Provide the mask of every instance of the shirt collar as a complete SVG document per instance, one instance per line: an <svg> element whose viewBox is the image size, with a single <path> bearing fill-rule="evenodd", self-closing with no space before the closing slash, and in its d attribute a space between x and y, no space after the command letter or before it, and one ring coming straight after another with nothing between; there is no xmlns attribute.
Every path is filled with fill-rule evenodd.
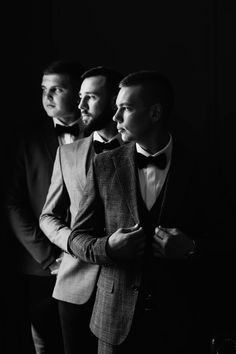
<svg viewBox="0 0 236 354"><path fill-rule="evenodd" d="M96 131L94 131L93 136L93 141L96 141L94 140L101 142L109 142L107 141L105 141L101 135L98 135L100 134ZM114 136L109 140L110 143L113 140L118 139L120 143L122 142L120 134L118 134Z"/></svg>
<svg viewBox="0 0 236 354"><path fill-rule="evenodd" d="M68 126L72 126L76 124L79 124L79 119L78 119L75 121L74 121L68 125L67 125L62 122L57 118L53 118L54 128L57 124L59 125L66 126L64 125Z"/></svg>

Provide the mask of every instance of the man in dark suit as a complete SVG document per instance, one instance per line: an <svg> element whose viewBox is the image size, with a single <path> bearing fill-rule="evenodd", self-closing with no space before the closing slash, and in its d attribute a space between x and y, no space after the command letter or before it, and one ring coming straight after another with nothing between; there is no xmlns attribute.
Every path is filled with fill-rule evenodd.
<svg viewBox="0 0 236 354"><path fill-rule="evenodd" d="M114 118L123 141L131 142L111 152L107 152L96 157L88 173L87 182L72 232L68 240L68 248L72 254L86 262L102 265L98 280L96 298L90 325L91 330L98 338L98 354L125 353L144 353L179 354L208 353L204 344L208 320L208 297L207 288L209 253L205 259L205 253L212 243L204 210L207 199L205 192L205 177L193 156L183 149L169 132L167 123L173 103L173 92L169 81L158 73L150 71L142 71L129 75L120 82L120 90L116 101L117 109Z"/></svg>
<svg viewBox="0 0 236 354"><path fill-rule="evenodd" d="M86 182L86 176L91 160L96 153L102 152L101 148L105 150L119 146L123 142L117 131L115 123L112 119L114 112L114 105L118 90L121 74L110 68L100 66L87 70L82 76L82 82L79 94L80 98L79 106L86 133L96 130L92 134L71 144L60 146L57 152L50 186L45 204L40 217L40 227L49 240L64 251L62 262L59 269L53 295L59 302L59 311L66 354L76 354L81 351L85 353L96 353L96 340L89 330L89 322L94 298L93 293L100 266L86 263L68 253L67 246L68 238L70 234ZM66 218L69 210L70 220Z"/></svg>
<svg viewBox="0 0 236 354"><path fill-rule="evenodd" d="M48 118L38 122L33 122L33 128L26 127L25 132L20 140L16 155L12 178L7 195L7 210L10 226L17 241L16 264L21 276L20 280L21 288L23 292L24 303L27 308L28 316L27 320L30 321L34 345L36 353L63 353L63 347L56 300L51 297L56 278L57 269L60 262L60 256L61 250L53 244L49 240L40 229L38 219L45 201L50 183L54 160L58 146L62 144L71 143L80 136L80 116L77 105L79 88L81 83L82 66L75 62L57 61L52 63L43 71L42 82L42 102ZM26 338L23 338L23 353L27 353L26 344ZM24 326L19 322L20 330Z"/></svg>

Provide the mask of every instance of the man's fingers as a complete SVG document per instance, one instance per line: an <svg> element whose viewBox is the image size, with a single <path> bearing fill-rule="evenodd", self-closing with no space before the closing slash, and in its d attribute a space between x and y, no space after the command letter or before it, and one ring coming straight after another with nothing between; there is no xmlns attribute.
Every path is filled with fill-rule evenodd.
<svg viewBox="0 0 236 354"><path fill-rule="evenodd" d="M178 235L180 231L178 230L180 229L174 228L167 228L166 230L169 234L174 235Z"/></svg>
<svg viewBox="0 0 236 354"><path fill-rule="evenodd" d="M163 229L159 227L156 227L155 230L155 235L158 241L159 240L164 242L169 238L170 234Z"/></svg>
<svg viewBox="0 0 236 354"><path fill-rule="evenodd" d="M57 275L58 273L58 269L51 271L52 276L53 275Z"/></svg>
<svg viewBox="0 0 236 354"><path fill-rule="evenodd" d="M143 228L141 227L137 224L136 226L135 224L135 227L128 228L126 229L120 229L120 232L123 233L127 234L127 238L132 239L137 239L137 240L141 239L145 239L145 235L143 231ZM124 231L125 230L125 233Z"/></svg>
<svg viewBox="0 0 236 354"><path fill-rule="evenodd" d="M140 227L140 225L139 224L135 224L134 226L126 228L122 228L121 227L120 232L125 233L129 233L135 231L137 231Z"/></svg>

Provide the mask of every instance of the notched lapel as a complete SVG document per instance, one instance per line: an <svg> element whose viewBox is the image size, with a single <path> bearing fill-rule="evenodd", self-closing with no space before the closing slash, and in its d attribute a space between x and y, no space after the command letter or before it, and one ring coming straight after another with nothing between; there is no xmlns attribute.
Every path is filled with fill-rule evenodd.
<svg viewBox="0 0 236 354"><path fill-rule="evenodd" d="M80 184L82 189L84 189L86 183L87 175L88 170L90 165L93 152L92 145L92 136L88 136L90 137L85 138L82 140L77 142L77 150L76 157L77 155L76 164L76 171L79 171L78 176L78 180Z"/></svg>
<svg viewBox="0 0 236 354"><path fill-rule="evenodd" d="M47 151L52 161L54 162L57 148L58 148L59 144L57 136L54 129L53 125L49 125L45 127L43 137L43 141L45 145Z"/></svg>
<svg viewBox="0 0 236 354"><path fill-rule="evenodd" d="M128 146L122 150L121 154L113 156L113 160L118 178L121 188L123 192L123 197L127 204L131 214L133 217L135 223L139 222L138 212L137 193L137 182L134 158L135 152L135 145L129 143L129 146Z"/></svg>

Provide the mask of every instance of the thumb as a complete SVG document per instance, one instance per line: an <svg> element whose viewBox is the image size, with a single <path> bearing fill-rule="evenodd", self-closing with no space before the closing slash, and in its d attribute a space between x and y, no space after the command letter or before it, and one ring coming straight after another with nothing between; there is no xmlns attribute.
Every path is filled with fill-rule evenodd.
<svg viewBox="0 0 236 354"><path fill-rule="evenodd" d="M133 226L126 228L122 228L122 232L127 233L138 230L140 226L138 223Z"/></svg>

